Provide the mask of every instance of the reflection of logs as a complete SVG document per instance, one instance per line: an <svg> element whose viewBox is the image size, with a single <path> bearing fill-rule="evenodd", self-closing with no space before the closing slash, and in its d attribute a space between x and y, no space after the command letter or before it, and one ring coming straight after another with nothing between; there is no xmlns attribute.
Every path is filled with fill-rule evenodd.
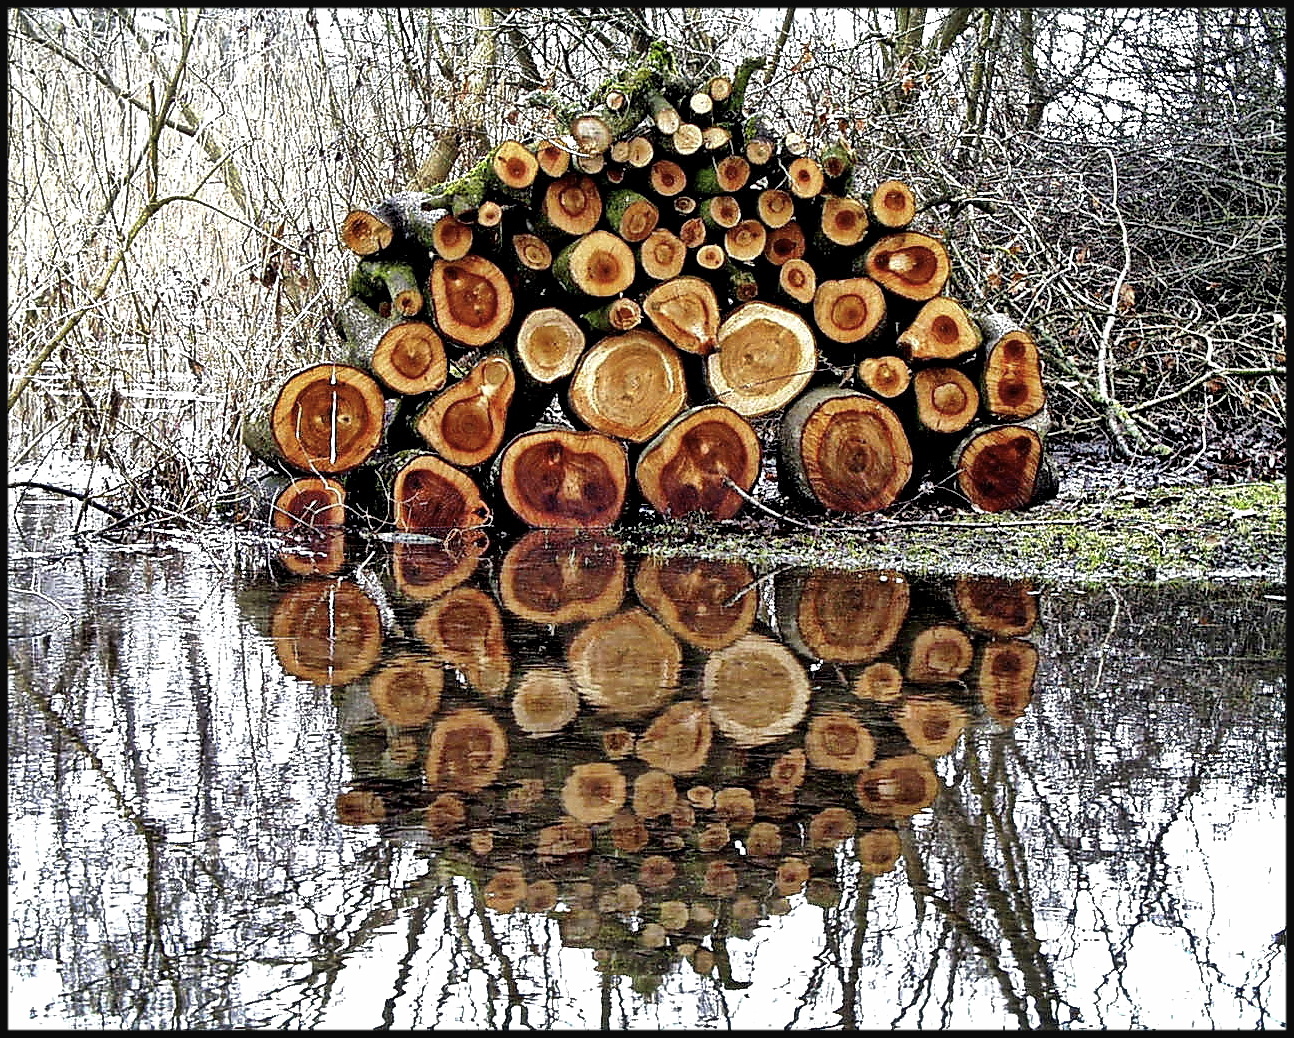
<svg viewBox="0 0 1294 1038"><path fill-rule="evenodd" d="M475 570L481 557L489 546L488 536L482 531L468 531L445 542L427 543L396 542L392 549L392 571L395 587L403 595L412 599L428 601L436 598L467 580Z"/></svg>
<svg viewBox="0 0 1294 1038"><path fill-rule="evenodd" d="M1016 640L991 641L984 646L972 677L971 681L988 713L1001 724L1011 725L1023 714L1031 699L1034 679L1038 664L1038 654L1036 648L1028 642Z"/></svg>
<svg viewBox="0 0 1294 1038"><path fill-rule="evenodd" d="M288 589L277 602L271 620L271 636L279 659L288 673L320 685L344 685L368 672L378 660L382 638L381 621L377 607L358 585L350 581L314 580L298 584Z"/></svg>
<svg viewBox="0 0 1294 1038"><path fill-rule="evenodd" d="M512 698L512 712L517 725L526 733L535 737L548 736L560 731L576 718L579 710L579 697L564 669L550 666L537 666L528 669L518 684Z"/></svg>
<svg viewBox="0 0 1294 1038"><path fill-rule="evenodd" d="M1029 582L985 576L958 576L954 583L954 598L959 617L975 630L1002 637L1019 637L1029 634L1037 622L1038 614L1037 593Z"/></svg>
<svg viewBox="0 0 1294 1038"><path fill-rule="evenodd" d="M438 721L432 732L425 762L425 776L429 788L468 792L482 790L499 777L508 753L507 736L496 720L482 709L461 707Z"/></svg>
<svg viewBox="0 0 1294 1038"><path fill-rule="evenodd" d="M461 586L429 604L415 628L415 633L438 658L458 669L473 688L486 695L500 694L507 686L511 672L511 663L504 639L502 622L498 607L490 596L475 588Z"/></svg>
<svg viewBox="0 0 1294 1038"><path fill-rule="evenodd" d="M654 719L637 743L637 756L651 766L674 775L692 774L701 769L709 754L712 737L712 726L709 710L702 704L693 700L672 704Z"/></svg>
<svg viewBox="0 0 1294 1038"><path fill-rule="evenodd" d="M822 570L790 574L777 584L777 610L783 638L806 656L830 662L860 662L876 658L892 646L907 615L910 601L910 587L901 574L890 572L854 573Z"/></svg>
<svg viewBox="0 0 1294 1038"><path fill-rule="evenodd" d="M701 688L715 726L726 736L740 746L754 746L769 742L788 733L800 722L807 708L811 691L807 673L797 658L782 645L765 635L748 633L729 646L712 654L705 666Z"/></svg>
<svg viewBox="0 0 1294 1038"><path fill-rule="evenodd" d="M937 795L939 783L929 758L916 753L880 761L860 773L857 780L856 791L860 805L870 813L886 818L908 817L931 805Z"/></svg>
<svg viewBox="0 0 1294 1038"><path fill-rule="evenodd" d="M971 664L973 657L973 648L969 638L960 628L947 624L936 624L913 632L910 637L905 675L907 680L917 683L941 684L958 680Z"/></svg>
<svg viewBox="0 0 1294 1038"><path fill-rule="evenodd" d="M567 661L576 686L586 702L615 716L638 717L652 713L675 695L677 689L682 656L678 641L644 610L635 608L590 622L577 633L568 647Z"/></svg>
<svg viewBox="0 0 1294 1038"><path fill-rule="evenodd" d="M640 601L676 636L694 646L708 650L723 649L749 631L756 612L758 597L753 591L754 575L747 563L739 560L719 561L676 557L643 559L634 577L634 589Z"/></svg>
<svg viewBox="0 0 1294 1038"><path fill-rule="evenodd" d="M418 727L424 725L435 713L439 707L444 683L443 669L421 656L404 652L383 665L372 676L369 689L374 707L388 724L398 727Z"/></svg>
<svg viewBox="0 0 1294 1038"><path fill-rule="evenodd" d="M543 624L564 624L597 619L615 612L625 598L625 559L618 545L603 534L555 530L532 530L509 548L499 574L499 597L505 609L523 619Z"/></svg>
<svg viewBox="0 0 1294 1038"><path fill-rule="evenodd" d="M896 720L911 744L918 752L931 757L943 756L951 752L970 719L968 712L962 707L943 699L925 696L912 696L905 700L895 715Z"/></svg>
<svg viewBox="0 0 1294 1038"><path fill-rule="evenodd" d="M832 711L811 717L805 739L805 751L809 764L816 768L848 773L858 772L870 764L875 755L875 741L870 732L854 717L841 711Z"/></svg>

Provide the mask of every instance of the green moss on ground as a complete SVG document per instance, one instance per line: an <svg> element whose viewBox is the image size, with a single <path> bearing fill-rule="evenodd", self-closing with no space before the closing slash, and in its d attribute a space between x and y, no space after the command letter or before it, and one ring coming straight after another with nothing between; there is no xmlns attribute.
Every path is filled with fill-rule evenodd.
<svg viewBox="0 0 1294 1038"><path fill-rule="evenodd" d="M814 524L810 530L750 510L731 523L697 524L661 522L627 528L621 535L627 546L650 554L745 559L755 566L820 565L852 569L893 568L917 577L972 573L1084 584L1153 584L1182 581L1241 581L1284 586L1286 534L1284 481L1219 486L1171 486L1123 492L1098 501L1054 500L1024 512L989 515L948 510L911 520L859 515L845 519L794 516L798 522Z"/></svg>

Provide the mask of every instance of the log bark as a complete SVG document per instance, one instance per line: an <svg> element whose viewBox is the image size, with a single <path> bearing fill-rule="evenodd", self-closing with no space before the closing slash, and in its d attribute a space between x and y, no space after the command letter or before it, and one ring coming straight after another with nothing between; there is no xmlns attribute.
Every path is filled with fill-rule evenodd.
<svg viewBox="0 0 1294 1038"><path fill-rule="evenodd" d="M833 511L862 514L884 508L896 501L913 479L913 456L906 432L891 408L857 391L821 386L804 394L788 409L782 421L779 440L781 472L789 488L803 503Z"/></svg>
<svg viewBox="0 0 1294 1038"><path fill-rule="evenodd" d="M980 378L980 385L984 410L991 418L1013 420L1027 419L1039 413L1047 402L1039 351L1031 336L1004 314L989 314L981 320L985 344L985 356Z"/></svg>
<svg viewBox="0 0 1294 1038"><path fill-rule="evenodd" d="M514 309L513 291L507 278L498 266L484 256L469 255L450 261L438 259L433 262L430 278L430 289L437 326L443 335L468 347L480 347L494 342L511 322Z"/></svg>
<svg viewBox="0 0 1294 1038"><path fill-rule="evenodd" d="M599 432L569 430L553 427L538 427L513 439L499 455L496 483L513 515L529 526L548 528L604 528L616 523L625 508L629 487L628 457L624 445Z"/></svg>
<svg viewBox="0 0 1294 1038"><path fill-rule="evenodd" d="M629 243L643 242L656 227L661 214L658 206L636 191L624 189L609 192L604 205L604 219L612 231Z"/></svg>
<svg viewBox="0 0 1294 1038"><path fill-rule="evenodd" d="M818 355L813 333L803 318L791 311L762 301L744 303L731 312L718 328L715 350L707 357L706 380L714 399L748 418L772 413L787 405L806 388L817 367Z"/></svg>
<svg viewBox="0 0 1294 1038"><path fill-rule="evenodd" d="M762 455L758 435L739 413L723 405L709 404L688 410L666 425L643 450L635 467L635 481L644 499L661 515L672 518L701 515L714 519L730 519L746 504L740 494L728 485L727 479L748 494L759 477Z"/></svg>
<svg viewBox="0 0 1294 1038"><path fill-rule="evenodd" d="M346 472L365 462L381 447L390 416L379 383L364 371L347 364L324 363L313 365L289 377L262 407L260 413L243 424L243 442L254 455L272 464L308 473L335 475Z"/></svg>
<svg viewBox="0 0 1294 1038"><path fill-rule="evenodd" d="M982 343L981 330L969 313L953 298L938 295L924 304L907 327L900 332L896 340L899 354L911 363L954 360L972 354Z"/></svg>
<svg viewBox="0 0 1294 1038"><path fill-rule="evenodd" d="M516 389L516 380L511 364L503 352L498 351L481 358L464 377L438 394L414 413L413 428L424 443L448 462L463 468L471 468L489 461L498 450L506 433L509 409Z"/></svg>
<svg viewBox="0 0 1294 1038"><path fill-rule="evenodd" d="M392 316L411 317L416 315L423 309L424 299L412 267L407 263L386 259L364 259L357 263L349 278L348 290L352 296L357 296L375 310L386 304L387 310Z"/></svg>
<svg viewBox="0 0 1294 1038"><path fill-rule="evenodd" d="M640 304L630 297L620 297L602 306L587 312L582 315L585 322L592 330L603 333L626 332L635 328L641 323L643 315Z"/></svg>
<svg viewBox="0 0 1294 1038"><path fill-rule="evenodd" d="M939 294L947 281L950 271L950 262L944 245L936 238L917 232L903 232L884 236L869 247L863 257L864 272L886 290L903 299L925 301Z"/></svg>
<svg viewBox="0 0 1294 1038"><path fill-rule="evenodd" d="M683 366L674 347L660 335L644 329L636 329L626 333L603 338L582 355L572 376L568 391L570 412L586 427L623 440L640 443L652 437L686 405L687 397Z"/></svg>

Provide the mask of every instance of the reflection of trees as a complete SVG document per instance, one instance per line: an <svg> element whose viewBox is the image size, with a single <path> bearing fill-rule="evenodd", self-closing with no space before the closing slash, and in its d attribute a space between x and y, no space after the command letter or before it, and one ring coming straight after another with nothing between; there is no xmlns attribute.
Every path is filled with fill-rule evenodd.
<svg viewBox="0 0 1294 1038"><path fill-rule="evenodd" d="M776 947L792 918L819 917L818 944L797 944L773 974L783 993L776 1026L953 1026L986 1019L1024 1028L1140 1022L1146 937L1173 935L1214 1020L1278 1021L1283 948L1264 943L1238 968L1220 911L1226 876L1209 874L1208 811L1234 824L1245 803L1269 801L1283 780L1282 703L1283 621L1257 602L1161 593L1047 594L1038 630L1017 597L1014 619L994 634L969 602L913 582L908 617L860 659L855 638L890 627L888 618L832 609L831 579L748 575L761 609L739 608L731 570L672 569L577 565L568 544L566 577L585 603L570 622L519 621L499 600L499 566L465 571L427 597L407 594L389 577L363 583L378 607L385 642L368 672L342 689L286 677L270 633L275 599L253 585L235 603L218 567L159 555L144 586L135 560L99 561L53 592L78 617L43 642L11 638L11 892L17 891L15 975L61 960L64 1013L126 1026L332 1026L362 1018L386 1026L630 1026L682 1004L705 1021L741 1027L770 984L761 948ZM644 609L682 646L674 693L639 716L605 688L523 729L510 701L533 667L560 672L585 625ZM790 645L811 687L807 708L729 699L747 746L716 727L699 771L675 775L637 761L635 742L670 705L705 702L706 659L749 643ZM435 724L467 707L490 715L508 737L502 777L482 790L427 787L425 758ZM902 759L920 742L935 761L938 795L914 817L873 817L858 800L856 765L867 750L865 730L878 760ZM567 815L560 796L574 768L613 761L625 779L624 801L610 821L590 805L587 852L538 857L536 835ZM417 639L418 620L457 587L471 587L507 620L502 648L485 638L451 667ZM972 686L984 675L952 635L918 633L961 629L979 660L990 645L1036 645L1039 666L1019 721L995 720ZM942 684L910 684L907 654L934 641L962 675ZM700 585L704 610L671 607L662 589ZM594 629L640 646L641 624L602 624ZM661 888L649 884L662 858L677 871ZM879 659L892 668L883 684L861 679ZM292 578L285 589L347 576ZM47 848L21 841L48 826ZM545 615L564 615L550 585ZM430 665L444 678L414 690Z"/></svg>

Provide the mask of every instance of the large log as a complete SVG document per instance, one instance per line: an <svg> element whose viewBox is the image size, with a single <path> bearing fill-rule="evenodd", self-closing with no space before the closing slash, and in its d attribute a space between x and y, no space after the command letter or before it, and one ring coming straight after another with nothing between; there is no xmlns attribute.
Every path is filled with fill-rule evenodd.
<svg viewBox="0 0 1294 1038"><path fill-rule="evenodd" d="M1001 314L990 314L981 319L981 327L984 331L985 355L980 384L984 409L992 418L1013 420L1028 419L1041 411L1046 401L1039 350L1030 335L1008 316Z"/></svg>
<svg viewBox="0 0 1294 1038"><path fill-rule="evenodd" d="M267 462L306 473L334 475L352 470L367 460L379 449L392 413L388 412L380 386L368 373L350 365L321 362L291 375L271 397L262 403L259 414L246 420L243 427L243 442L253 454Z"/></svg>
<svg viewBox="0 0 1294 1038"><path fill-rule="evenodd" d="M870 246L862 257L864 273L896 296L913 301L925 301L939 294L948 279L951 268L946 248L939 240L929 235L909 231L887 235Z"/></svg>
<svg viewBox="0 0 1294 1038"><path fill-rule="evenodd" d="M687 397L683 366L676 349L660 335L644 329L635 329L623 334L609 336L598 341L582 355L572 376L568 390L570 412L587 427L620 439L640 443L650 438L686 406Z"/></svg>
<svg viewBox="0 0 1294 1038"><path fill-rule="evenodd" d="M952 450L950 461L956 476L957 487L964 499L977 511L994 512L1023 509L1056 493L1056 479L1043 449L1043 436L1028 425L1015 423L974 430Z"/></svg>
<svg viewBox="0 0 1294 1038"><path fill-rule="evenodd" d="M382 501L395 528L402 532L426 532L488 526L492 518L491 510L481 496L480 488L469 475L440 457L416 451L407 451L387 457L379 464L377 482Z"/></svg>
<svg viewBox="0 0 1294 1038"><path fill-rule="evenodd" d="M714 399L748 418L769 414L787 405L805 389L817 369L818 355L815 339L805 320L790 310L760 301L752 301L741 305L731 312L718 328L715 350L707 357L706 380Z"/></svg>
<svg viewBox="0 0 1294 1038"><path fill-rule="evenodd" d="M512 366L504 352L497 350L480 359L463 378L443 390L414 413L413 428L424 443L447 461L464 468L478 466L490 460L499 449L508 428L508 412L516 387L516 381Z"/></svg>
<svg viewBox="0 0 1294 1038"><path fill-rule="evenodd" d="M548 528L602 528L614 524L624 511L629 489L628 455L622 442L597 432L568 430L555 427L538 427L515 438L500 452L495 482L512 513L528 526Z"/></svg>
<svg viewBox="0 0 1294 1038"><path fill-rule="evenodd" d="M637 264L626 240L605 230L594 230L578 238L560 251L553 262L553 276L565 290L573 294L605 298L616 296L627 289L634 280Z"/></svg>
<svg viewBox="0 0 1294 1038"><path fill-rule="evenodd" d="M675 517L703 515L713 519L730 519L746 504L741 492L750 494L760 473L762 453L757 433L741 415L725 405L709 404L687 410L664 427L642 451L635 467L635 481L644 499L662 516Z"/></svg>
<svg viewBox="0 0 1294 1038"><path fill-rule="evenodd" d="M898 334L896 341L899 354L912 363L955 360L971 353L981 345L982 335L977 323L956 300L943 296L937 296L924 304L908 326Z"/></svg>
<svg viewBox="0 0 1294 1038"><path fill-rule="evenodd" d="M712 352L716 344L721 318L720 308L713 286L701 277L681 276L664 281L650 290L643 298L643 311L659 332L679 349L704 356Z"/></svg>
<svg viewBox="0 0 1294 1038"><path fill-rule="evenodd" d="M780 471L789 487L803 503L828 510L853 513L876 511L893 503L908 486L914 475L912 450L906 433L892 410L883 403L854 390L820 386L805 393L786 412L779 431Z"/></svg>
<svg viewBox="0 0 1294 1038"><path fill-rule="evenodd" d="M302 476L294 478L285 474L272 472L258 482L257 491L262 503L262 515L272 528L281 531L323 531L343 527L346 519L346 496L343 484L337 480L326 477Z"/></svg>
<svg viewBox="0 0 1294 1038"><path fill-rule="evenodd" d="M470 254L453 261L438 259L433 262L430 277L430 291L437 325L443 335L468 347L479 347L495 342L511 321L514 308L513 292L507 277L497 265L483 256Z"/></svg>

